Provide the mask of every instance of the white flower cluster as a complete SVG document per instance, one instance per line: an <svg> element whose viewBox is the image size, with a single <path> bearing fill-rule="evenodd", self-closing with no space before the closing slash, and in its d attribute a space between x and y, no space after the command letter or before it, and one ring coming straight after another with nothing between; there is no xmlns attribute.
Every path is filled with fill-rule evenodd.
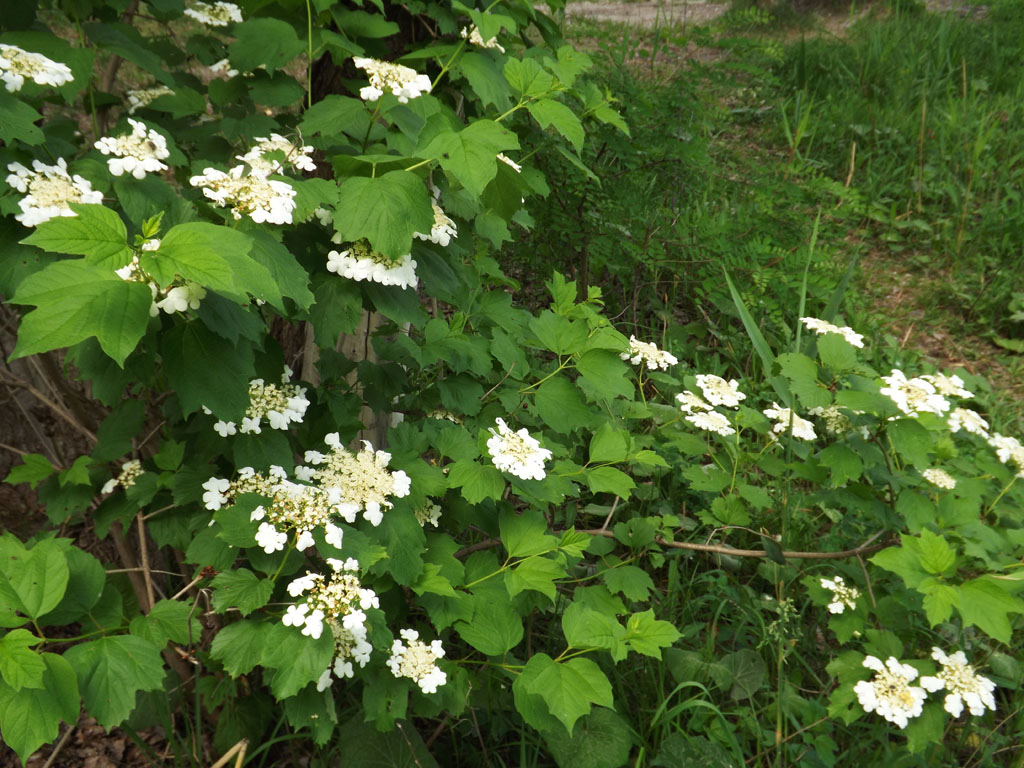
<svg viewBox="0 0 1024 768"><path fill-rule="evenodd" d="M863 339L863 335L854 332L852 328L845 326L841 327L820 319L811 317L804 317L800 319L808 329L813 331L820 335L831 333L841 335L847 342L856 347L863 348L864 344Z"/></svg>
<svg viewBox="0 0 1024 768"><path fill-rule="evenodd" d="M233 422L220 420L214 425L214 429L224 438L237 432L244 434L261 434L264 418L272 429L287 430L293 423L301 423L309 404L305 388L290 383L292 372L290 368L286 367L281 379L281 384L265 383L263 379L255 379L249 383L249 405L239 427Z"/></svg>
<svg viewBox="0 0 1024 768"><path fill-rule="evenodd" d="M713 406L719 405L736 408L746 395L738 390L738 384L736 380L727 381L717 376L702 374L696 377L696 381L702 392L705 399L687 390L676 395L676 399L687 421L699 429L727 436L736 433L727 416L715 410Z"/></svg>
<svg viewBox="0 0 1024 768"><path fill-rule="evenodd" d="M322 635L325 622L340 622L341 626L366 641L365 610L379 607L379 599L373 590L363 588L358 577L358 562L351 558L343 562L333 558L327 560L333 571L326 579L323 575L308 572L303 576L292 581L286 588L291 597L305 596L305 601L288 607L281 621L286 626L302 627L302 634L317 639Z"/></svg>
<svg viewBox="0 0 1024 768"><path fill-rule="evenodd" d="M22 212L14 217L25 226L32 227L59 216L70 217L77 216L70 208L69 203L102 204L102 192L93 190L89 181L77 174L72 176L68 173L66 161L60 157L55 165L47 165L33 159L32 170L17 162L8 164L9 174L6 178L6 183L26 196L18 202Z"/></svg>
<svg viewBox="0 0 1024 768"><path fill-rule="evenodd" d="M824 588L830 590L833 594L833 599L828 605L829 612L833 614L842 614L847 606L852 610L856 607L856 600L860 595L860 591L855 587L846 585L844 579L840 576L836 576L832 579L820 578L820 585Z"/></svg>
<svg viewBox="0 0 1024 768"><path fill-rule="evenodd" d="M239 23L243 20L239 7L233 3L220 0L210 3L193 0L185 10L184 14L204 24L217 27L226 26L233 22Z"/></svg>
<svg viewBox="0 0 1024 768"><path fill-rule="evenodd" d="M453 220L446 215L436 201L432 201L434 220L431 230L429 234L418 233L414 233L415 237L421 240L430 241L443 247L447 247L453 237L457 237L457 228Z"/></svg>
<svg viewBox="0 0 1024 768"><path fill-rule="evenodd" d="M105 137L95 142L94 146L104 155L114 155L107 162L110 173L115 176L120 176L127 172L137 179L144 179L147 172L158 172L169 168L161 161L169 157L166 140L163 136L140 121L128 118L133 131L129 134L117 137Z"/></svg>
<svg viewBox="0 0 1024 768"><path fill-rule="evenodd" d="M522 479L544 480L545 474L544 462L552 457L552 451L540 447L540 443L530 435L526 428L514 431L499 417L496 421L498 432L493 428L488 428L492 436L487 441L487 448L495 466L502 471L508 472Z"/></svg>
<svg viewBox="0 0 1024 768"><path fill-rule="evenodd" d="M360 98L366 101L376 101L386 92L391 92L403 104L423 93L429 93L432 87L430 79L427 75L420 74L411 68L389 62L363 57L354 57L353 62L356 67L365 70L369 77L369 85L360 89Z"/></svg>
<svg viewBox="0 0 1024 768"><path fill-rule="evenodd" d="M939 488L951 490L956 487L956 481L951 475L944 470L937 468L928 468L923 471L922 475L926 481Z"/></svg>
<svg viewBox="0 0 1024 768"><path fill-rule="evenodd" d="M312 172L317 169L312 160L313 147L299 145L276 133L272 133L269 138L255 138L256 144L246 153L235 158L250 166L252 174L264 177L283 172L285 164L290 165L293 170Z"/></svg>
<svg viewBox="0 0 1024 768"><path fill-rule="evenodd" d="M334 677L339 680L354 677L354 669L353 662L358 664L362 669L368 662L373 648L366 638L365 624L349 629L337 620L327 622L334 637L335 648L333 661L317 680L317 691L324 691L332 684Z"/></svg>
<svg viewBox="0 0 1024 768"><path fill-rule="evenodd" d="M961 716L965 702L971 715L982 716L987 708L994 711L996 707L993 692L997 686L990 680L976 674L973 667L967 663L966 655L961 650L949 655L937 647L932 647L932 658L939 662L941 668L936 676L925 676L920 679L921 686L931 693L944 689L949 692L944 701L944 709L955 718Z"/></svg>
<svg viewBox="0 0 1024 768"><path fill-rule="evenodd" d="M853 688L863 709L868 713L875 712L888 721L896 724L902 729L907 726L909 719L920 715L927 695L924 688L910 685L918 676L918 671L911 666L900 663L895 657L891 657L883 664L881 660L873 656L866 656L862 665L875 671L876 675L869 681L860 681Z"/></svg>
<svg viewBox="0 0 1024 768"><path fill-rule="evenodd" d="M336 513L350 523L355 521L357 513L362 512L362 517L376 527L383 520L383 510L394 507L388 497L402 498L409 494L411 480L403 470L387 471L391 455L384 451L375 451L369 442L363 440L363 449L356 453L345 450L338 433L330 433L323 439L331 450L326 454L315 451L305 451L305 461L313 467L296 467L296 475L303 480L317 483L327 494Z"/></svg>
<svg viewBox="0 0 1024 768"><path fill-rule="evenodd" d="M174 91L166 86L161 85L150 88L128 90L126 94L129 104L128 114L134 114L136 110L148 106L151 102L164 95L173 95Z"/></svg>
<svg viewBox="0 0 1024 768"><path fill-rule="evenodd" d="M933 383L924 377L907 378L903 372L897 369L893 369L890 376L881 378L888 386L880 388L880 393L890 398L902 412L910 416L916 416L921 413L929 412L941 416L951 408L949 401L941 394L937 390Z"/></svg>
<svg viewBox="0 0 1024 768"><path fill-rule="evenodd" d="M328 253L327 269L343 277L357 281L371 281L387 286L394 285L403 288L414 288L419 284L415 269L417 264L408 253L395 261L372 249L368 241L364 239L352 244L346 251L332 251Z"/></svg>
<svg viewBox="0 0 1024 768"><path fill-rule="evenodd" d="M799 416L789 408L782 407L773 401L772 408L763 410L764 415L776 421L772 428L772 435L780 434L791 428L792 435L797 438L808 441L815 440L817 436L812 423Z"/></svg>
<svg viewBox="0 0 1024 768"><path fill-rule="evenodd" d="M138 477L144 473L140 460L130 460L122 464L121 471L118 476L107 481L101 489L101 493L106 494L112 493L119 486L126 489L134 485Z"/></svg>
<svg viewBox="0 0 1024 768"><path fill-rule="evenodd" d="M421 527L425 527L428 523L436 528L442 513L440 505L428 502L427 503L415 509L414 514Z"/></svg>
<svg viewBox="0 0 1024 768"><path fill-rule="evenodd" d="M65 64L56 62L41 54L27 51L17 46L0 43L0 80L4 81L7 92L19 92L28 78L37 84L59 87L73 80L72 72Z"/></svg>
<svg viewBox="0 0 1024 768"><path fill-rule="evenodd" d="M209 66L209 72L216 74L224 74L225 77L230 79L238 75L239 71L231 67L230 60L227 58L223 58L214 63Z"/></svg>
<svg viewBox="0 0 1024 768"><path fill-rule="evenodd" d="M735 408L739 406L740 401L746 399L746 395L738 390L738 383L735 379L727 381L715 375L700 374L696 376L696 384L700 387L707 402L714 406L723 406Z"/></svg>
<svg viewBox="0 0 1024 768"><path fill-rule="evenodd" d="M807 414L823 419L826 433L833 435L842 435L855 430L867 441L870 437L870 430L865 424L855 428L849 417L845 414L835 405L830 405L826 407L815 407L808 410ZM852 414L859 415L864 411L851 410Z"/></svg>
<svg viewBox="0 0 1024 768"><path fill-rule="evenodd" d="M207 294L205 288L191 281L183 281L179 284L171 283L161 291L154 278L141 267L138 255L134 255L130 263L114 271L123 280L144 283L151 291L153 301L150 307L150 315L154 317L161 311L172 314L190 309L197 310ZM160 242L158 239L151 239L144 242L140 248L144 251L158 251ZM162 291L163 298L159 300Z"/></svg>
<svg viewBox="0 0 1024 768"><path fill-rule="evenodd" d="M952 410L948 419L948 425L952 433L958 432L962 429L973 434L988 438L989 434L989 424L973 410L958 407Z"/></svg>
<svg viewBox="0 0 1024 768"><path fill-rule="evenodd" d="M1018 468L1018 477L1024 478L1024 447L1017 438L994 433L988 440L989 445L995 450L1000 461L1005 464L1011 462Z"/></svg>
<svg viewBox="0 0 1024 768"><path fill-rule="evenodd" d="M190 184L201 189L206 197L218 205L231 207L233 219L240 220L247 214L256 223L291 224L295 204L296 190L288 183L270 179L257 173L246 173L245 166L239 165L226 172L207 167L201 175L190 177Z"/></svg>
<svg viewBox="0 0 1024 768"><path fill-rule="evenodd" d="M644 363L651 370L668 370L669 366L675 365L679 362L676 357L666 351L660 350L655 344L639 340L631 334L629 351L620 354L621 360L627 360L634 365Z"/></svg>
<svg viewBox="0 0 1024 768"><path fill-rule="evenodd" d="M474 24L467 28L465 26L461 31L461 37L474 45L485 48L498 49L501 53L505 53L505 49L499 44L496 37L492 37L485 41L482 36L477 26Z"/></svg>
<svg viewBox="0 0 1024 768"><path fill-rule="evenodd" d="M438 687L446 684L446 673L436 666L436 661L445 655L440 640L435 640L429 645L420 640L418 631L410 629L404 629L399 632L402 639L394 640L390 657L386 663L396 678L411 678L425 694L435 693Z"/></svg>
<svg viewBox="0 0 1024 768"><path fill-rule="evenodd" d="M943 374L925 374L920 377L933 385L938 393L945 396L963 398L973 398L974 394L964 388L964 383L961 377L957 375L947 376Z"/></svg>

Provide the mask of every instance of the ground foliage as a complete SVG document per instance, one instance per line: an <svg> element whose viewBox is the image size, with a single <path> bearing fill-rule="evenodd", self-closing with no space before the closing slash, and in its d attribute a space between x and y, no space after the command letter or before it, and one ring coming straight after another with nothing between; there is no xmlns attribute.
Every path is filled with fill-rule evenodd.
<svg viewBox="0 0 1024 768"><path fill-rule="evenodd" d="M167 0L147 4L71 3L5 17L1 42L68 64L74 80L4 92L3 164L66 161L104 197L27 228L18 190L3 195L4 294L20 313L14 359L63 355L67 372L89 383L93 404L67 413L91 445L77 458L28 452L6 480L36 487L48 521L33 536L0 536L0 733L22 761L84 711L106 727L165 726L179 763L206 762L247 738L249 763L345 760L345 765L556 764L561 766L802 764L831 766L853 759L908 765L997 764L1019 730L1019 562L1024 449L998 437L950 429L952 407L977 407L984 383L966 372L945 403L900 388L889 351L837 328L849 270L820 239L838 227L822 202L860 200L840 181L806 171L809 117L787 104L789 145L766 164L721 136L764 120L764 103L788 77L782 46L729 37L732 65L705 74L731 101L708 98L697 76L660 86L632 75L620 43L599 83L590 77L591 57L566 45L552 20L523 3L338 6L325 2L242 5L241 20L210 28ZM930 649L959 650L996 685L996 712L953 717L935 693L903 731L857 704L872 674L864 659L896 657L926 677L939 671ZM127 89L160 84L170 89L132 114L166 143L165 173L117 176L92 142L129 132ZM239 174L274 201L257 213L204 196L194 179L240 165ZM365 56L402 60L431 84L365 101ZM360 583L332 626L296 607L316 591L306 572ZM311 61L333 64L338 91L313 102ZM435 639L442 643L419 670L403 668L399 654ZM670 351L679 361L631 352L630 335ZM834 320L837 329L817 336L800 317ZM253 145L275 133L283 142L251 156ZM510 256L506 244L521 227L529 231ZM860 594L828 590L840 578Z"/></svg>

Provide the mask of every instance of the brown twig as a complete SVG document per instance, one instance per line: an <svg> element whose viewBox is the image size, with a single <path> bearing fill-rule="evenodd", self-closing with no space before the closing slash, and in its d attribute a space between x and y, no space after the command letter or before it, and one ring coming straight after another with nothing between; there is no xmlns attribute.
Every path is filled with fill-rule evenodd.
<svg viewBox="0 0 1024 768"><path fill-rule="evenodd" d="M51 768L54 764L54 762L71 735L77 729L77 724L70 724L65 732L58 742L42 767L43 768Z"/></svg>
<svg viewBox="0 0 1024 768"><path fill-rule="evenodd" d="M248 739L242 739L227 751L223 756L210 766L210 768L221 768L228 763L229 760L237 754L238 756L235 765L238 768L243 764L248 744Z"/></svg>
<svg viewBox="0 0 1024 768"><path fill-rule="evenodd" d="M141 566L145 584L147 599L151 608L155 605L155 598L153 589L152 576L149 565L148 547L143 514L140 509L137 513L137 520Z"/></svg>

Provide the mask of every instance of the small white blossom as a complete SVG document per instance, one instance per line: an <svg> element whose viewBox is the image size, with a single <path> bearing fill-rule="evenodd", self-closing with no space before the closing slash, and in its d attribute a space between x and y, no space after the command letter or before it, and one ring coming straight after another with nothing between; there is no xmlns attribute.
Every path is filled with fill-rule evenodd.
<svg viewBox="0 0 1024 768"><path fill-rule="evenodd" d="M680 408L684 413L691 414L696 410L701 411L712 411L712 406L705 402L700 397L689 391L684 391L677 394L675 398L680 403Z"/></svg>
<svg viewBox="0 0 1024 768"><path fill-rule="evenodd" d="M790 409L782 407L773 401L772 408L763 410L764 415L776 421L772 428L773 434L781 434L790 428L790 421L792 421L792 433L794 437L808 441L815 440L817 436L811 422L802 418Z"/></svg>
<svg viewBox="0 0 1024 768"><path fill-rule="evenodd" d="M353 62L356 67L365 70L369 77L369 85L360 89L360 97L365 101L377 101L386 91L395 95L400 103L406 103L411 99L430 92L432 85L429 77L405 66L366 57L354 57Z"/></svg>
<svg viewBox="0 0 1024 768"><path fill-rule="evenodd" d="M467 28L465 26L461 31L461 37L468 40L468 42L474 45L485 48L498 49L501 53L505 53L505 49L499 44L496 37L492 37L485 41L482 36L477 26L474 24Z"/></svg>
<svg viewBox="0 0 1024 768"><path fill-rule="evenodd" d="M122 464L121 471L117 477L110 480L102 487L101 492L105 494L113 492L119 486L125 489L132 487L135 483L137 478L144 473L140 460L134 459Z"/></svg>
<svg viewBox="0 0 1024 768"><path fill-rule="evenodd" d="M859 433L866 440L870 439L870 429L865 425L854 427L850 419L836 405L830 405L826 407L815 407L808 410L808 415L816 416L823 419L826 433L833 435L842 435L852 431ZM855 410L851 412L858 416L864 412Z"/></svg>
<svg viewBox="0 0 1024 768"><path fill-rule="evenodd" d="M950 403L941 395L937 393L935 386L924 378L918 377L908 379L903 372L897 369L893 369L890 376L881 378L888 386L880 388L880 393L890 398L903 413L912 416L925 412L929 412L941 416L950 409Z"/></svg>
<svg viewBox="0 0 1024 768"><path fill-rule="evenodd" d="M282 623L286 626L300 626L305 624L305 617L309 609L305 603L297 605L289 605L285 614L282 618Z"/></svg>
<svg viewBox="0 0 1024 768"><path fill-rule="evenodd" d="M855 602L860 595L859 590L851 586L847 586L841 576L837 576L832 579L820 578L820 585L824 588L830 590L833 594L833 600L828 605L829 612L833 614L842 614L846 607L853 609L857 606Z"/></svg>
<svg viewBox="0 0 1024 768"><path fill-rule="evenodd" d="M988 438L989 434L989 424L982 417L972 410L958 407L952 410L948 419L948 424L951 432L956 433L962 429L973 434Z"/></svg>
<svg viewBox="0 0 1024 768"><path fill-rule="evenodd" d="M415 237L421 240L430 241L443 247L447 247L453 237L457 237L457 228L453 220L447 216L443 210L436 202L432 201L434 220L431 230L429 234L414 233Z"/></svg>
<svg viewBox="0 0 1024 768"><path fill-rule="evenodd" d="M65 64L53 61L42 54L26 51L17 46L0 43L0 78L5 84L6 90L10 92L20 91L27 78L38 84L59 87L73 80L72 72Z"/></svg>
<svg viewBox="0 0 1024 768"><path fill-rule="evenodd" d="M206 508L212 511L216 511L229 502L229 498L223 493L231 487L230 481L226 479L212 477L201 486L207 492L203 494L203 501Z"/></svg>
<svg viewBox="0 0 1024 768"><path fill-rule="evenodd" d="M954 478L944 470L936 468L931 468L923 470L922 474L925 480L937 487L951 490L955 488L956 482Z"/></svg>
<svg viewBox="0 0 1024 768"><path fill-rule="evenodd" d="M487 448L494 464L499 470L508 472L523 479L543 480L545 476L544 462L552 457L552 451L540 447L539 441L532 437L526 428L515 431L509 428L503 419L499 418L496 421L498 432L493 428L489 428L491 436L487 441Z"/></svg>
<svg viewBox="0 0 1024 768"><path fill-rule="evenodd" d="M286 163L296 170L311 172L317 170L311 156L314 150L313 146L301 146L276 133L272 133L269 138L256 138L254 146L246 153L235 158L249 165L252 175L267 176L282 172ZM278 154L283 155L283 161L273 156Z"/></svg>
<svg viewBox="0 0 1024 768"><path fill-rule="evenodd" d="M696 378L697 384L701 389L707 402L715 406L720 405L728 407L738 407L740 401L745 399L746 395L738 390L738 383L735 379L727 381L715 375L700 374Z"/></svg>
<svg viewBox="0 0 1024 768"><path fill-rule="evenodd" d="M961 650L949 655L937 647L932 648L932 658L940 663L941 668L936 676L923 676L919 683L929 692L935 692L944 688L949 692L944 701L944 709L955 718L962 714L965 702L971 715L982 716L986 708L994 711L996 707L995 699L993 695L996 685L990 680L975 673L973 666L968 664L965 655Z"/></svg>
<svg viewBox="0 0 1024 768"><path fill-rule="evenodd" d="M428 502L424 505L417 508L414 512L415 516L421 527L425 527L428 523L434 527L438 527L439 520L442 514L441 507L436 504Z"/></svg>
<svg viewBox="0 0 1024 768"><path fill-rule="evenodd" d="M927 695L924 688L910 685L918 676L917 670L911 666L902 664L894 657L890 657L884 664L876 657L867 655L862 665L875 671L876 675L869 681L860 681L853 688L863 709L868 713L875 712L888 721L896 724L902 729L907 726L909 719L920 716Z"/></svg>
<svg viewBox="0 0 1024 768"><path fill-rule="evenodd" d="M89 204L102 204L102 192L93 190L89 181L79 175L72 176L68 173L66 161L60 157L55 165L47 165L33 159L31 171L20 163L8 163L9 174L6 178L6 183L26 196L18 202L22 212L14 217L25 226L32 227L56 217L72 217L77 215L70 209L70 203Z"/></svg>
<svg viewBox="0 0 1024 768"><path fill-rule="evenodd" d="M236 434L236 427L235 422L219 420L214 425L214 429L221 437L225 437Z"/></svg>
<svg viewBox="0 0 1024 768"><path fill-rule="evenodd" d="M852 328L845 326L837 326L821 319L810 317L803 317L801 320L807 328L815 332L819 335L823 335L829 333L841 335L847 342L856 347L860 348L864 348L863 335L854 332Z"/></svg>
<svg viewBox="0 0 1024 768"><path fill-rule="evenodd" d="M417 265L409 253L396 260L392 260L373 250L362 241L353 245L348 249L340 252L332 250L328 253L327 270L343 277L357 281L370 281L385 285L394 285L403 288L414 288L419 284L415 269Z"/></svg>
<svg viewBox="0 0 1024 768"><path fill-rule="evenodd" d="M269 179L258 174L247 174L245 166L233 167L228 173L212 168L206 168L202 175L190 177L191 185L202 189L204 195L218 205L230 207L233 218L240 221L246 214L256 223L292 224L292 215L296 205L294 199L297 191L286 182Z"/></svg>
<svg viewBox="0 0 1024 768"><path fill-rule="evenodd" d="M264 419L274 429L287 430L292 423L302 423L309 402L306 396L306 389L291 383L289 373L282 374L281 384L265 383L263 379L255 379L249 383L249 404L239 430L244 434L261 434L261 424Z"/></svg>
<svg viewBox="0 0 1024 768"><path fill-rule="evenodd" d="M418 631L407 629L400 631L401 639L394 640L389 658L386 663L396 678L408 678L413 680L425 694L435 693L438 687L446 683L446 673L437 667L436 661L444 656L444 650L439 640L434 640L429 646L419 639Z"/></svg>
<svg viewBox="0 0 1024 768"><path fill-rule="evenodd" d="M639 340L631 334L629 351L621 354L620 359L630 361L633 365L644 363L649 370L668 370L669 366L677 364L679 359L666 351L660 350L655 344Z"/></svg>
<svg viewBox="0 0 1024 768"><path fill-rule="evenodd" d="M965 398L969 399L974 397L973 393L965 389L963 380L958 375L946 376L942 374L935 374L931 375L923 375L919 377L931 383L939 394L946 396Z"/></svg>
<svg viewBox="0 0 1024 768"><path fill-rule="evenodd" d="M177 312L184 312L189 309L195 310L199 308L201 300L205 298L207 293L204 287L192 282L186 282L185 284L168 288L164 298L156 303L157 308L169 314Z"/></svg>
<svg viewBox="0 0 1024 768"><path fill-rule="evenodd" d="M193 0L184 11L185 15L210 26L219 27L226 26L233 22L237 23L243 21L239 7L235 4L221 0L210 3Z"/></svg>
<svg viewBox="0 0 1024 768"><path fill-rule="evenodd" d="M209 72L216 74L224 74L225 77L230 79L238 75L239 71L231 67L230 61L227 57L220 60L209 66Z"/></svg>
<svg viewBox="0 0 1024 768"><path fill-rule="evenodd" d="M132 128L132 133L116 137L105 137L95 142L94 146L104 155L114 155L107 162L110 173L116 177L127 173L138 179L144 179L147 172L157 172L168 169L167 165L161 161L168 158L170 154L164 136L139 121L128 117L128 121Z"/></svg>
<svg viewBox="0 0 1024 768"><path fill-rule="evenodd" d="M702 430L718 433L723 436L727 436L735 434L735 430L725 415L715 411L694 411L685 416L685 420Z"/></svg>
<svg viewBox="0 0 1024 768"><path fill-rule="evenodd" d="M133 114L139 109L145 107L158 98L165 95L173 95L174 91L166 86L161 85L150 88L129 90L125 93L129 103L128 114Z"/></svg>
<svg viewBox="0 0 1024 768"><path fill-rule="evenodd" d="M260 524L255 537L256 544L262 548L268 554L282 550L287 542L288 538L287 534L278 531L271 523L264 522Z"/></svg>

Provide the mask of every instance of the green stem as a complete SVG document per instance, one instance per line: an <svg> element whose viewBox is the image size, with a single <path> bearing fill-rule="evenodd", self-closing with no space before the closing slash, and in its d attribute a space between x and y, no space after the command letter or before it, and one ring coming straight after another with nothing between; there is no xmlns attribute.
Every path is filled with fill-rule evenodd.
<svg viewBox="0 0 1024 768"><path fill-rule="evenodd" d="M567 358L564 362L560 361L558 368L530 386L520 389L518 393L523 394L539 386L556 375L570 365L570 358Z"/></svg>
<svg viewBox="0 0 1024 768"><path fill-rule="evenodd" d="M310 0L306 0L307 20L307 55L308 59L307 66L307 108L312 107L312 74L313 54L312 31L312 10Z"/></svg>

